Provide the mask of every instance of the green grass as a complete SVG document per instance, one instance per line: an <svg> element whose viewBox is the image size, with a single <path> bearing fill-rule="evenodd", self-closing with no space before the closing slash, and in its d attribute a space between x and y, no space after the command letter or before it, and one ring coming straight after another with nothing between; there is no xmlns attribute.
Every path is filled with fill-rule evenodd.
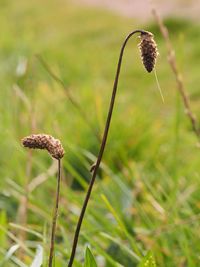
<svg viewBox="0 0 200 267"><path fill-rule="evenodd" d="M157 27L153 22L147 25L140 25L132 19L126 19L101 10L82 8L65 1L36 0L31 2L23 0L17 1L4 0L1 4L0 17L1 30L0 57L0 136L1 142L0 167L0 210L0 266L31 266L38 243L44 248L44 266L47 261L51 218L56 181L53 174L29 194L28 216L27 233L27 240L20 243L19 218L20 199L25 193L25 185L51 166L52 161L46 153L34 151L33 155L31 175L27 178L28 155L26 150L21 147L20 139L32 131L49 133L61 140L67 152L63 161L63 180L56 246L56 267L65 266L69 257L75 227L90 176L89 169L98 152L99 143L91 130L74 107L68 100L64 91L48 74L34 55L41 54L51 68L67 85L75 99L80 103L95 131L102 135L120 48L124 38L130 31L140 27L154 32L160 54L157 64L157 73L166 103L162 103L153 74L147 74L142 66L137 47L137 38L131 40L125 52L115 109L101 171L90 202L83 225L74 266L82 266L86 245L90 245L99 267L103 258L106 267L118 266L132 267L138 265L138 260L149 250L153 252L158 266L184 266L195 267L199 265L199 241L200 175L199 171L200 153L196 146L197 141L192 131L190 123L184 113L184 109L176 89L176 84L166 59L166 48ZM199 118L199 46L200 26L184 20L168 19L167 23L177 55L178 64L184 76L184 82L190 95L193 109ZM27 67L21 76L15 71L24 65L27 61ZM21 248L12 254L12 249L15 244L20 244Z"/></svg>

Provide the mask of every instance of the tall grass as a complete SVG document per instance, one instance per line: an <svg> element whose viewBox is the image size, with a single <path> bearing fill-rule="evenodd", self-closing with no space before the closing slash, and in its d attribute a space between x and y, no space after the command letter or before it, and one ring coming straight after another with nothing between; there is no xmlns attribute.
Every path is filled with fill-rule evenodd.
<svg viewBox="0 0 200 267"><path fill-rule="evenodd" d="M63 162L63 186L61 190L60 215L56 240L56 267L65 266L70 253L72 237L89 178L88 169L96 159L99 143L77 112L67 99L63 88L53 81L33 55L37 53L41 54L55 72L71 90L75 99L82 104L94 128L98 133L102 133L118 53L118 48L124 35L137 26L137 22L119 17L107 12L82 8L63 1L56 2L46 0L30 2L23 0L19 2L11 1L2 1L0 20L3 38L0 47L1 66L0 70L1 86L0 109L1 145L0 168L1 178L0 209L0 266L30 266L39 244L44 250L44 267L47 262L49 241L49 227L51 223L51 215L49 211L53 204L54 189L56 185L55 170L48 155L33 153L32 183L40 174L44 174L39 187L35 184L29 196L27 226L19 225L18 210L21 197L25 195L24 184L26 177L25 167L26 161L26 154L19 144L20 137L30 133L30 122L26 102L34 103L35 125L38 132L48 132L63 140L68 156ZM145 254L148 249L154 253L158 266L198 266L199 242L199 151L195 146L196 140L188 120L176 94L176 84L167 63L165 46L156 24L152 24L141 27L152 31L157 37L160 55L157 68L158 75L165 99L164 107L157 90L154 75L143 76L143 68L139 62L133 60L138 57L138 50L127 47L119 93L108 142L108 146L84 223L76 260L73 266L82 266L86 244L90 244L99 267L106 261L106 266L136 266L135 249L139 249ZM170 19L166 22L171 34L171 41L177 53L177 63L184 75L184 82L191 97L191 104L198 117L199 105L198 82L199 78L199 25L187 21ZM16 67L23 63L23 58L29 61L23 73L16 73ZM19 230L27 233L26 241L21 242L15 235ZM14 85L18 86L27 98L25 102L14 89ZM20 247L23 251L24 257L23 263L16 255Z"/></svg>

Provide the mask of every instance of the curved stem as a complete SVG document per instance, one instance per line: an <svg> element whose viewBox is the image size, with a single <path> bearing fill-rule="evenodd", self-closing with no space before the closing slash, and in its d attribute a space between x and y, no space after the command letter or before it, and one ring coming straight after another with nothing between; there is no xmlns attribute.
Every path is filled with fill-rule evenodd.
<svg viewBox="0 0 200 267"><path fill-rule="evenodd" d="M113 110L118 84L119 77L124 50L129 39L136 33L140 33L141 34L146 32L142 30L136 30L132 32L126 37L126 38L122 46L118 62L117 70L116 73L113 88L110 104L106 123L102 140L99 153L97 159L96 164L93 170L93 173L88 189L83 205L79 218L76 229L74 237L73 245L70 258L68 265L68 267L71 267L73 263L75 255L77 245L81 226L82 224L83 219L87 206L92 190L96 177L102 158L104 151L107 139L109 129Z"/></svg>
<svg viewBox="0 0 200 267"><path fill-rule="evenodd" d="M56 200L55 207L53 215L52 227L51 238L50 247L49 260L48 267L52 267L54 252L55 234L56 230L56 226L58 214L59 201L60 195L60 191L61 173L61 161L59 158L58 163L58 172L57 183Z"/></svg>

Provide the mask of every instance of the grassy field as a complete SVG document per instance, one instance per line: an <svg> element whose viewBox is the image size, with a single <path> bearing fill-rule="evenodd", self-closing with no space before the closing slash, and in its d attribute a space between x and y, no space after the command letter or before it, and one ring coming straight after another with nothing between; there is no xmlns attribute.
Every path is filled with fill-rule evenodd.
<svg viewBox="0 0 200 267"><path fill-rule="evenodd" d="M47 264L51 218L56 184L56 165L46 153L36 151L29 153L21 146L20 139L31 133L45 132L59 138L63 143L66 153L63 161L61 199L56 242L55 267L65 267L69 258L75 227L90 177L89 169L96 158L100 143L95 133L102 136L120 48L123 40L129 32L139 27L154 32L160 54L156 67L159 80L165 99L163 104L157 88L154 74L149 74L144 70L137 47L138 39L132 39L126 50L122 68L118 94L107 145L101 168L83 224L74 266L82 266L86 246L89 244L99 267L123 266L128 267L137 266L141 258L149 251L153 252L158 266L195 267L200 265L200 234L199 230L200 210L200 151L197 147L197 142L176 87L176 82L168 64L165 44L155 23L140 25L132 19L126 19L101 10L82 8L63 0L53 1L44 0L26 1L1 0L0 19L1 31L0 54L0 137L1 141L0 170L0 266L30 266L37 248L44 251L43 266ZM185 20L178 20L171 18L166 21L177 56L178 65L183 74L185 85L191 98L192 107L198 118L200 113L199 72L199 56L200 26ZM49 74L36 56L40 54L52 70L66 85L65 91ZM69 91L83 110L91 127L85 122L80 113L71 103L65 93Z"/></svg>

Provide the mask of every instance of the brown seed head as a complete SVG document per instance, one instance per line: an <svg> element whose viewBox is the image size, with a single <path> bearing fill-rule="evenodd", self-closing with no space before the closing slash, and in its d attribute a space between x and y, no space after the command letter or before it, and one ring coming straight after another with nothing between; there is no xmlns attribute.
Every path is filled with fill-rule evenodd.
<svg viewBox="0 0 200 267"><path fill-rule="evenodd" d="M32 135L25 137L22 139L22 143L24 147L35 149L46 149L52 157L59 160L60 159L64 156L64 150L60 141L49 135L45 134L32 134Z"/></svg>
<svg viewBox="0 0 200 267"><path fill-rule="evenodd" d="M139 43L140 53L141 51L141 56L143 63L144 66L148 72L151 72L153 69L155 65L157 56L158 56L158 52L156 43L154 39L154 35L150 32L142 32L140 36L141 42Z"/></svg>

